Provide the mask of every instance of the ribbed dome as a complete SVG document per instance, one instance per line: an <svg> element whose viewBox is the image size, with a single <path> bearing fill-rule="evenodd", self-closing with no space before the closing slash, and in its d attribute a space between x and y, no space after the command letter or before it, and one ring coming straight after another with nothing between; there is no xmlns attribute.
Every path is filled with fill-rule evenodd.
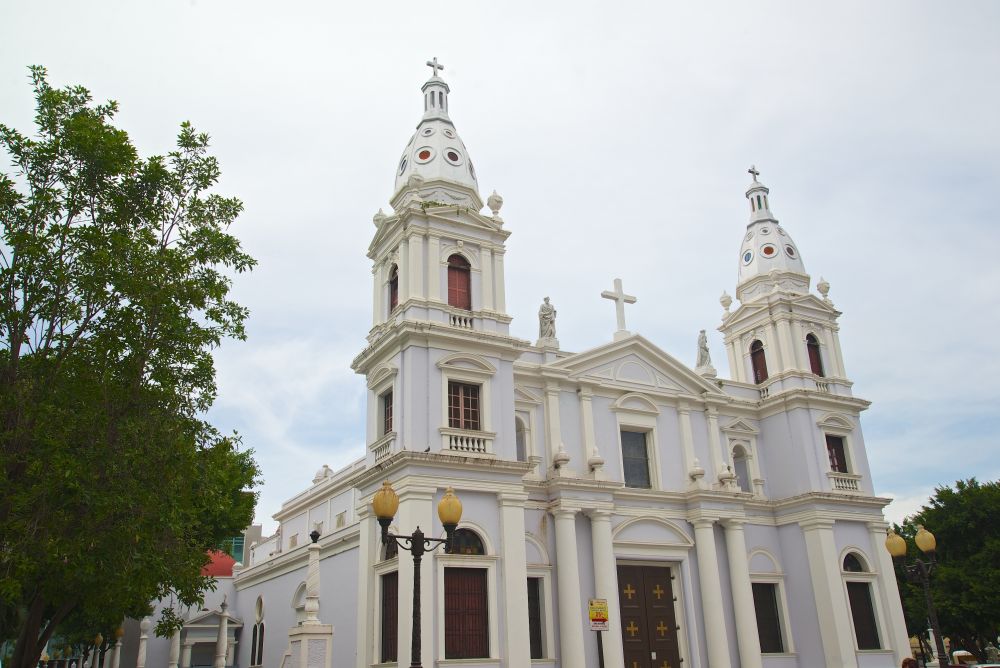
<svg viewBox="0 0 1000 668"><path fill-rule="evenodd" d="M448 114L448 95L450 91L447 83L436 75L437 69L443 69L434 60L435 74L422 87L424 102L424 115L398 162L395 176L394 201L405 188L419 189L422 197L436 199L440 197L447 203L459 203L473 206L477 210L482 207L475 170L465 146Z"/></svg>

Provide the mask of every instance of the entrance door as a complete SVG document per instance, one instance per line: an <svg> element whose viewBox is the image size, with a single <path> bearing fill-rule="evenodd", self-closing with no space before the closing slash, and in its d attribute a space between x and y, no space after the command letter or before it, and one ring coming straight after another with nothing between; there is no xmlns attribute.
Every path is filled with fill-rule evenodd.
<svg viewBox="0 0 1000 668"><path fill-rule="evenodd" d="M678 643L671 572L669 567L619 565L617 569L625 668L679 668L681 664Z"/></svg>

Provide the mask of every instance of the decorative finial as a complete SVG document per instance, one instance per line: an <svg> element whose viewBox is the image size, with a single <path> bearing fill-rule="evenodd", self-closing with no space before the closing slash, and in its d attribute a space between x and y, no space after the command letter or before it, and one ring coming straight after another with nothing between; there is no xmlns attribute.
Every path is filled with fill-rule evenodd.
<svg viewBox="0 0 1000 668"><path fill-rule="evenodd" d="M724 317L728 317L730 313L729 309L733 301L732 297L724 290L719 300L720 305L724 308Z"/></svg>
<svg viewBox="0 0 1000 668"><path fill-rule="evenodd" d="M750 165L752 166L748 169L748 173L752 175L754 183L758 181L757 177L758 177L760 173L755 166L756 165Z"/></svg>
<svg viewBox="0 0 1000 668"><path fill-rule="evenodd" d="M444 69L444 66L438 63L436 56L431 61L427 61L426 64L427 66L431 67L433 72L432 77L438 77L438 71Z"/></svg>
<svg viewBox="0 0 1000 668"><path fill-rule="evenodd" d="M503 197L501 196L494 190L487 200L487 205L490 209L494 218L499 217L499 212L503 205L504 201Z"/></svg>
<svg viewBox="0 0 1000 668"><path fill-rule="evenodd" d="M825 301L829 301L828 295L830 288L830 284L821 276L820 280L816 286L818 291L822 296Z"/></svg>
<svg viewBox="0 0 1000 668"><path fill-rule="evenodd" d="M373 215L373 222L376 227L380 228L385 221L387 217L381 208Z"/></svg>

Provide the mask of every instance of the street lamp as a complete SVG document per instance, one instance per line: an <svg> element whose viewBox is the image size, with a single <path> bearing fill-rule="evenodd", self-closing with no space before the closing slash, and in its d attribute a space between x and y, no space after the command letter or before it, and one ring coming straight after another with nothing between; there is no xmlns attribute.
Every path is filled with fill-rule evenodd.
<svg viewBox="0 0 1000 668"><path fill-rule="evenodd" d="M932 599L929 586L929 579L936 565L935 551L936 547L936 540L933 534L925 529L922 525L918 525L918 531L914 538L916 545L927 557L926 561L918 557L914 559L912 563L906 563L907 545L905 539L890 529L885 542L886 548L896 563L902 566L908 581L921 584L924 592L928 616L936 646L938 665L944 668L949 665L945 650L936 612Z"/></svg>
<svg viewBox="0 0 1000 668"><path fill-rule="evenodd" d="M425 537L419 527L409 536L397 535L389 532L389 527L398 509L399 498L387 479L373 497L372 506L381 528L381 542L386 545L391 541L395 541L398 547L412 553L414 562L413 613L410 668L422 668L421 654L420 577L420 566L423 553L434 550L443 543L446 554L451 552L454 533L462 514L462 505L452 488L448 487L438 506L439 518L446 532L446 539Z"/></svg>

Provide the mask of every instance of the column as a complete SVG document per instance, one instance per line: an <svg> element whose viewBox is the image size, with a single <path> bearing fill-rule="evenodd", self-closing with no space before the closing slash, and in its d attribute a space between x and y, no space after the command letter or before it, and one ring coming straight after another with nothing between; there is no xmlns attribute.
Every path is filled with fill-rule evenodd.
<svg viewBox="0 0 1000 668"><path fill-rule="evenodd" d="M546 468L552 467L554 462L561 459L560 455L564 455L565 459L560 462L561 467L568 464L570 459L563 446L561 439L561 430L559 400L560 389L557 381L549 381L545 387L546 401L545 420L547 431L547 438L549 449L549 460Z"/></svg>
<svg viewBox="0 0 1000 668"><path fill-rule="evenodd" d="M226 658L228 647L228 607L225 597L220 607L218 633L216 641L213 668L226 668Z"/></svg>
<svg viewBox="0 0 1000 668"><path fill-rule="evenodd" d="M503 640L504 646L503 654L506 659L505 665L514 666L530 666L530 639L528 619L527 575L525 544L524 504L527 499L527 494L501 493L498 496L501 526L501 545L505 610L505 623L507 634Z"/></svg>
<svg viewBox="0 0 1000 668"><path fill-rule="evenodd" d="M728 558L741 668L762 668L762 660L752 588L749 573L749 568L743 524L742 520L727 520L723 522Z"/></svg>
<svg viewBox="0 0 1000 668"><path fill-rule="evenodd" d="M593 394L591 388L583 386L577 391L581 404L581 417L584 448L587 458L587 464L594 479L599 480L607 479L603 470L604 460L597 449L594 427L592 400Z"/></svg>
<svg viewBox="0 0 1000 668"><path fill-rule="evenodd" d="M618 595L616 564L612 540L611 521L611 513L606 510L592 510L587 512L591 520L592 545L594 564L594 574L596 598L607 599L609 611L609 630L603 637L604 668L624 668L619 600Z"/></svg>
<svg viewBox="0 0 1000 668"><path fill-rule="evenodd" d="M409 247L409 243L408 239L404 237L401 241L398 250L398 302L401 306L410 296L410 290Z"/></svg>
<svg viewBox="0 0 1000 668"><path fill-rule="evenodd" d="M380 551L379 528L369 511L370 505L366 502L356 508L359 524L359 545L357 581L358 585L355 668L365 668L376 661L370 655L374 641L370 636L374 627L373 619L377 609L373 594L375 588L373 584L374 574L372 568L378 558Z"/></svg>
<svg viewBox="0 0 1000 668"><path fill-rule="evenodd" d="M413 610L414 562L411 554L403 549L399 549L398 578L399 603L398 614L398 666L410 666L412 661L411 652ZM397 516L399 532L408 536L418 527L429 536L433 530L433 488L410 488L400 492L400 507ZM435 628L432 568L434 561L432 553L426 553L421 560L421 594L420 599L421 621L421 645L422 661L425 666L433 666L437 657L432 656L435 646L433 634Z"/></svg>
<svg viewBox="0 0 1000 668"><path fill-rule="evenodd" d="M685 478L693 468L695 458L693 442L693 436L689 405L682 401L678 403L679 424L680 438L684 455ZM702 477L699 482L691 483L695 485L704 486L704 480ZM712 476L713 479L717 477L719 471L715 471Z"/></svg>
<svg viewBox="0 0 1000 668"><path fill-rule="evenodd" d="M783 371L788 368L785 359L785 355L780 344L774 322L768 322L767 327L768 334L767 339L768 344L766 347L769 354L769 363L768 368L769 376L772 376Z"/></svg>
<svg viewBox="0 0 1000 668"><path fill-rule="evenodd" d="M784 353L783 356L785 363L783 370L795 368L800 368L797 362L797 350L798 346L793 344L789 323L787 319L783 318L777 321L777 330L782 349Z"/></svg>
<svg viewBox="0 0 1000 668"><path fill-rule="evenodd" d="M431 234L428 238L427 263L427 298L431 301L441 301L441 273L440 250L440 238Z"/></svg>
<svg viewBox="0 0 1000 668"><path fill-rule="evenodd" d="M493 257L491 248L484 246L480 250L481 280L481 293L482 297L481 306L481 310L494 311L493 272Z"/></svg>
<svg viewBox="0 0 1000 668"><path fill-rule="evenodd" d="M806 543L807 555L823 645L823 653L826 658L828 668L857 668L851 621L841 578L841 571L833 531L834 522L830 520L810 520L800 523Z"/></svg>
<svg viewBox="0 0 1000 668"><path fill-rule="evenodd" d="M145 668L147 649L148 634L152 624L151 618L147 616L140 621L140 631L139 644L136 664L136 668Z"/></svg>
<svg viewBox="0 0 1000 668"><path fill-rule="evenodd" d="M801 322L796 322L791 324L791 335L793 343L793 347L797 368L801 370L809 370L810 368L806 355L805 342L805 332Z"/></svg>
<svg viewBox="0 0 1000 668"><path fill-rule="evenodd" d="M884 545L888 524L884 522L868 522L871 541L871 549L876 561L876 567L879 574L878 583L882 598L882 609L885 610L887 631L889 636L887 644L893 649L896 664L901 663L903 658L911 656L909 641L894 569L891 558Z"/></svg>
<svg viewBox="0 0 1000 668"><path fill-rule="evenodd" d="M583 646L583 611L580 593L580 585L575 524L576 510L559 507L551 510L555 519L559 621L561 658L560 665L567 668L585 666Z"/></svg>
<svg viewBox="0 0 1000 668"><path fill-rule="evenodd" d="M718 410L713 406L706 408L706 415L710 456L710 465L713 471L712 480L713 483L718 482L718 476L724 465L731 464L731 457L728 452L723 460L722 455L720 437L718 422Z"/></svg>
<svg viewBox="0 0 1000 668"><path fill-rule="evenodd" d="M713 524L713 519L694 519L695 539L704 623L708 653L708 665L712 668L731 668L729 648L724 616L721 585Z"/></svg>
<svg viewBox="0 0 1000 668"><path fill-rule="evenodd" d="M734 380L744 382L744 368L742 363L743 357L737 353L736 346L737 341L731 341L726 344L726 348L729 362L730 372L730 377Z"/></svg>
<svg viewBox="0 0 1000 668"><path fill-rule="evenodd" d="M838 329L834 328L830 328L830 336L833 342L833 347L840 378L847 378L845 365L839 339Z"/></svg>
<svg viewBox="0 0 1000 668"><path fill-rule="evenodd" d="M178 665L180 656L181 630L177 628L172 635L170 641L168 660L168 668L178 668Z"/></svg>
<svg viewBox="0 0 1000 668"><path fill-rule="evenodd" d="M496 300L495 309L501 313L505 313L505 289L504 266L504 255L502 250L497 250L494 254L494 280Z"/></svg>
<svg viewBox="0 0 1000 668"><path fill-rule="evenodd" d="M409 274L410 278L409 293L410 297L423 299L425 296L424 291L423 270L424 266L423 257L423 237L418 234L409 238Z"/></svg>
<svg viewBox="0 0 1000 668"><path fill-rule="evenodd" d="M180 668L191 668L191 655L194 642L192 641L185 641L182 646L180 662Z"/></svg>
<svg viewBox="0 0 1000 668"><path fill-rule="evenodd" d="M372 269L373 291L373 304L372 308L373 318L373 327L383 322L383 309L381 304L382 284L382 273L380 265L376 264Z"/></svg>

